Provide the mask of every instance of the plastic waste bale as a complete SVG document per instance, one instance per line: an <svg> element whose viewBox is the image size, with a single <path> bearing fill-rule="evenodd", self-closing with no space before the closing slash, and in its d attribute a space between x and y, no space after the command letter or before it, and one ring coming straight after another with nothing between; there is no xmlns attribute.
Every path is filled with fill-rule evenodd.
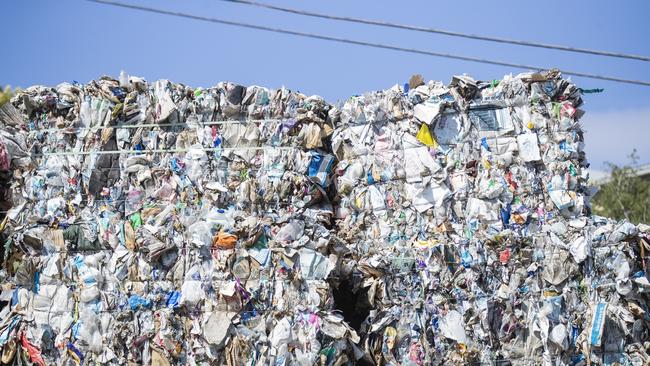
<svg viewBox="0 0 650 366"><path fill-rule="evenodd" d="M247 87L226 82L211 88L192 88L163 79L150 84L142 78L121 74L118 80L104 77L84 85L63 83L55 88L40 86L28 88L3 110L0 169L13 173L5 233L8 240L3 292L2 322L12 330L2 342L20 342L24 333L24 347L38 346L46 363L70 362L112 364L241 364L242 360L254 364L309 364L320 362L323 353L331 361L350 355L352 330L342 318L327 322L320 319L334 317L329 277L338 259L329 249L334 208L330 200L335 159L326 141L334 128L327 115L331 106L318 96L308 96L285 89L273 90L256 86ZM281 349L268 335L283 333L288 326L294 342ZM7 352L8 363L16 353Z"/></svg>
<svg viewBox="0 0 650 366"><path fill-rule="evenodd" d="M378 364L460 364L509 362L513 364L562 364L636 362L649 359L638 339L628 336L645 321L636 306L647 307L645 292L647 238L631 223L618 223L590 215L583 133L579 124L582 102L579 90L556 72L511 75L487 83L464 76L454 77L449 85L412 78L413 83L353 97L329 113L336 126L332 135L332 150L338 160L334 168L337 199L335 239L346 246L338 272L354 290L366 318L360 330L366 361Z"/></svg>
<svg viewBox="0 0 650 366"><path fill-rule="evenodd" d="M293 91L224 82L209 88L194 88L162 79L153 83L122 73L118 79L103 77L85 84L63 83L55 87L35 86L20 92L0 110L0 158L1 204L7 212L0 226L4 242L0 307L2 363L16 363L18 358L37 364L179 365L192 364L256 365L431 364L647 364L648 258L650 227L590 215L580 90L555 71L514 75L487 82L457 75L447 84L412 77L408 84L352 97L337 105Z"/></svg>

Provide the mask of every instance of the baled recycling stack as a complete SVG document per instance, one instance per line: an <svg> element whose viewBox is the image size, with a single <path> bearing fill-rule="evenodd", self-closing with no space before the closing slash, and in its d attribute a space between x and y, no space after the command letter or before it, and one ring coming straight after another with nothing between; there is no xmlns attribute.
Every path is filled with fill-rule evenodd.
<svg viewBox="0 0 650 366"><path fill-rule="evenodd" d="M449 85L412 79L409 84L350 98L336 108L315 95L222 83L206 90L163 81L150 84L138 77L102 78L85 85L63 83L54 88L35 86L20 92L1 112L0 164L5 212L0 321L1 362L7 364L210 365L431 365L454 364L516 365L645 364L649 362L647 255L650 227L590 215L587 163L584 155L579 90L556 72L522 74L484 83L465 76L454 77Z"/></svg>

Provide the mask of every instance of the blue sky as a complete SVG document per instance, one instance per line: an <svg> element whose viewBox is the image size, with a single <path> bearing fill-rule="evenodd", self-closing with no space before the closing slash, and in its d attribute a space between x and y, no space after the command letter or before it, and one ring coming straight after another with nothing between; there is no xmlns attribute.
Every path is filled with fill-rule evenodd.
<svg viewBox="0 0 650 366"><path fill-rule="evenodd" d="M43 1L3 1L0 19L5 35L0 63L0 83L23 87L35 84L54 85L66 81L86 82L105 74L117 76L121 70L152 80L163 78L193 86L211 86L222 80L277 88L283 86L309 94L319 94L332 102L371 90L383 89L405 81L416 72L427 78L449 82L452 75L466 73L478 79L493 79L522 70L375 49L250 30L100 5L77 0ZM650 2L641 0L620 2L602 1L579 2L557 1L468 1L438 2L430 1L268 0L269 3L321 12L510 38L645 55L650 55L650 24L645 18L650 12ZM134 3L203 15L329 35L506 61L637 79L650 80L650 62L617 59L506 45L309 18L212 0L169 0L147 1L129 0ZM650 162L650 88L574 77L573 81L583 88L605 88L605 93L585 96L587 115L583 118L588 158L594 168L603 169L605 161L624 164L633 148L637 148L642 162Z"/></svg>

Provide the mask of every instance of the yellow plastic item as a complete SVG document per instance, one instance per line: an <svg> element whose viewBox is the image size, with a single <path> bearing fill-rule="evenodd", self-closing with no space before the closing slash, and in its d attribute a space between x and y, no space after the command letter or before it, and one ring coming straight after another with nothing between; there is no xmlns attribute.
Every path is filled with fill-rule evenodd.
<svg viewBox="0 0 650 366"><path fill-rule="evenodd" d="M438 242L438 241L434 239L431 239L427 240L416 240L414 243L414 247L417 249L427 249L435 247Z"/></svg>
<svg viewBox="0 0 650 366"><path fill-rule="evenodd" d="M488 170L492 167L491 166L490 162L486 159L483 159L485 160L482 160L483 166L484 164L485 169L489 169Z"/></svg>
<svg viewBox="0 0 650 366"><path fill-rule="evenodd" d="M435 148L439 145L438 144L433 135L431 134L429 129L427 125L423 123L419 131L416 136L416 138L426 146Z"/></svg>

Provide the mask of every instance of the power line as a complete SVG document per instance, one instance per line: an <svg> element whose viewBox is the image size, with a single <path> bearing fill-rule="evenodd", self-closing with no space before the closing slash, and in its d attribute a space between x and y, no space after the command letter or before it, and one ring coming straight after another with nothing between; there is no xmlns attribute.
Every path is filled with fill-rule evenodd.
<svg viewBox="0 0 650 366"><path fill-rule="evenodd" d="M335 20L400 29L439 34L443 35L493 42L557 50L569 52L580 53L611 57L646 61L650 61L650 56L637 55L614 52L572 47L560 45L547 44L536 42L495 37L464 33L440 29L393 23L389 22L326 14L311 12L293 8L288 8L247 0L218 0L220 1L255 6L288 13L325 19Z"/></svg>
<svg viewBox="0 0 650 366"><path fill-rule="evenodd" d="M349 39L283 29L221 19L190 14L130 4L107 0L86 0L84 1L149 12L173 16L239 27L304 37L376 48L416 54L473 62L529 70L547 70L548 68L479 58L475 57L450 54L383 44ZM568 75L615 82L646 86L650 86L650 82L646 81L634 80L566 70L558 70L567 75Z"/></svg>

